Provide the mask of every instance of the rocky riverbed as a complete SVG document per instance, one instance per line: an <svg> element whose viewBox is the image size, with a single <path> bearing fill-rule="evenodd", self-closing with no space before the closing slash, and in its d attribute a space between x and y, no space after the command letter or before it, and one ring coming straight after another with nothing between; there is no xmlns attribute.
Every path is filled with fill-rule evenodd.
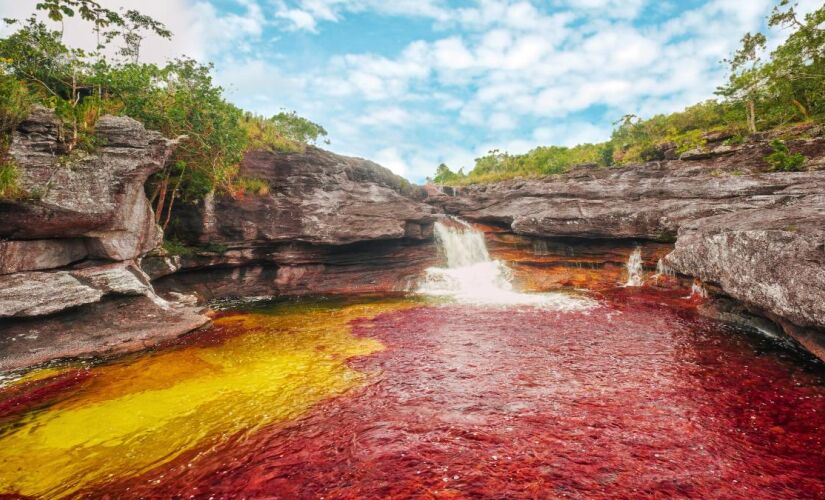
<svg viewBox="0 0 825 500"><path fill-rule="evenodd" d="M758 140L734 147L717 147L671 160L611 169L582 167L560 176L517 180L441 192L412 185L375 163L309 147L302 153L249 152L241 165L241 174L267 181L270 191L236 196L211 196L196 204L180 204L167 236L181 242L187 250L173 254L160 248L162 236L143 187L148 177L163 165L176 144L126 117L102 117L96 129L102 145L92 154L65 154L57 138L57 120L52 113L38 107L14 134L10 152L20 168L28 199L0 203L0 370L19 368L61 357L91 356L140 349L196 329L210 321L202 305L206 299L235 296L349 294L386 294L406 291L439 258L432 243L434 222L450 214L484 226L491 252L509 263L527 289L584 288L595 290L618 286L625 278L625 263L637 247L651 275L657 266L688 279L698 278L711 293L735 302L751 314L769 319L811 352L825 360L825 164L825 139L793 141L790 148L808 156L808 172L769 173L763 160L768 145Z"/></svg>

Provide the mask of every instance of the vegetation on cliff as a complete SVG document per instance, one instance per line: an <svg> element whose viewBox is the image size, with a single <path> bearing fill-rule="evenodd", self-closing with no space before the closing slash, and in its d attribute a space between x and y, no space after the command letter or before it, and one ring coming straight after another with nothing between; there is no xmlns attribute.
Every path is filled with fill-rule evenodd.
<svg viewBox="0 0 825 500"><path fill-rule="evenodd" d="M31 106L37 104L54 109L63 122L62 144L67 154L77 149L92 151L97 147L94 130L97 119L104 114L118 114L132 117L171 138L180 138L179 147L165 168L150 180L149 191L158 222L165 227L169 224L176 200L197 199L214 190L234 196L245 191L264 192L267 188L255 179L242 179L238 166L246 149L259 148L281 151L296 151L326 135L324 128L293 113L283 113L267 118L246 113L224 99L222 88L212 80L212 67L188 58L179 58L162 65L140 63L141 44L147 36L171 37L172 33L161 23L134 10L116 11L104 8L94 0L48 0L36 4L36 13L24 21L7 19L7 23L17 28L14 33L0 41L0 177L0 197L9 197L15 193L15 167L6 154L10 133L28 113ZM96 49L90 52L64 45L62 31L52 29L37 16L44 11L52 21L62 22L66 17L78 16L89 23L97 39Z"/></svg>
<svg viewBox="0 0 825 500"><path fill-rule="evenodd" d="M439 166L433 181L438 184L456 185L489 182L521 176L545 175L565 172L572 166L587 164L605 167L664 159L667 152L677 155L704 147L709 138L724 136L728 144L736 144L759 132L772 131L791 136L806 124L822 124L825 119L825 12L825 5L801 18L789 0L781 0L768 18L769 28L786 30L790 33L782 44L768 53L768 39L763 33L747 34L743 37L741 47L726 63L729 69L729 80L716 91L720 99L698 103L680 112L643 119L633 115L626 115L617 122L610 140L599 144L584 144L570 148L557 146L539 147L525 154L513 155L496 150L476 160L474 167L469 173L455 172L443 164ZM775 153L765 160L776 170L797 170L803 167L804 158L789 153L783 143L773 143Z"/></svg>

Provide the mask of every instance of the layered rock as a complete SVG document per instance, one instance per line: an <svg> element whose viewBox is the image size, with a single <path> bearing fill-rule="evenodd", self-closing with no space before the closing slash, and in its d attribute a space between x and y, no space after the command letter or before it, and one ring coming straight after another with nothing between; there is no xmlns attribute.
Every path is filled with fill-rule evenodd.
<svg viewBox="0 0 825 500"><path fill-rule="evenodd" d="M13 134L9 154L19 168L23 198L0 200L0 337L0 358L16 358L28 338L44 338L39 334L61 323L64 311L106 311L112 301L134 301L147 315L181 320L160 327L140 315L131 316L131 328L117 335L131 335L134 330L158 329L181 334L209 321L194 308L173 313L177 307L157 298L149 280L138 265L142 257L159 246L163 236L144 191L144 185L149 176L164 166L176 143L148 130L137 121L124 117L104 116L97 121L94 153L66 150L60 136L60 122L52 111L37 107ZM41 347L56 356L98 352L94 342L78 342L75 334L69 329L50 332L51 347ZM76 316L72 323L89 330L81 335L98 335L92 332L113 332L106 315L89 314L81 322ZM19 331L30 331L14 344L10 344ZM49 317L43 322L19 319Z"/></svg>
<svg viewBox="0 0 825 500"><path fill-rule="evenodd" d="M638 238L673 242L682 224L706 217L742 210L779 207L791 201L821 193L825 178L825 171L786 173L765 173L763 161L749 165L755 147L746 149L740 154L728 153L696 161L665 161L612 169L580 168L567 174L533 179L520 179L489 185L472 186L460 189L457 196L437 196L430 201L450 212L470 220L506 225L518 234L546 237L609 238ZM805 142L803 150L812 155L812 163L825 157L825 140Z"/></svg>
<svg viewBox="0 0 825 500"><path fill-rule="evenodd" d="M206 296L341 293L373 293L403 290L410 279L432 263L435 254L430 243L437 210L419 201L424 196L423 192L381 166L367 160L342 156L310 146L302 153L289 154L254 151L247 154L241 165L241 175L265 181L269 188L265 193L209 197L196 205L179 208L175 236L190 245L208 245L222 248L219 252L194 249L191 255L154 257L144 260L144 269L157 278L178 271L190 272L159 281L159 287L180 290L194 288Z"/></svg>
<svg viewBox="0 0 825 500"><path fill-rule="evenodd" d="M719 287L727 294L759 313L766 314L778 322L812 352L825 360L825 336L814 335L809 330L825 327L825 193L769 210L752 210L706 218L683 225L674 251L667 258L668 264L678 271L698 277L706 282Z"/></svg>
<svg viewBox="0 0 825 500"><path fill-rule="evenodd" d="M96 150L92 154L77 150L67 155L59 136L59 121L52 111L36 107L14 134L9 154L20 168L22 190L28 194L24 200L0 200L0 238L26 241L0 247L5 273L58 267L83 258L123 261L137 258L157 247L163 235L154 221L153 213L144 192L144 185L148 177L162 167L175 144L156 132L147 131L139 122L125 117L104 116L96 123ZM25 261L24 253L35 244L45 249L40 262Z"/></svg>
<svg viewBox="0 0 825 500"><path fill-rule="evenodd" d="M608 239L621 244L644 245L646 257L664 253L650 247L649 241L675 242L675 251L663 260L678 272L704 280L710 288L733 297L753 311L772 319L819 357L825 360L825 204L825 153L825 139L791 142L791 148L808 156L808 171L789 173L769 173L763 158L770 150L764 143L753 143L738 148L728 147L685 156L681 159L612 169L578 168L567 174L534 179L522 179L458 189L452 195L440 194L430 197L430 202L468 220L495 225L515 235L543 239L556 246L570 239L588 239L598 246ZM526 262L534 266L543 264L534 256ZM550 260L564 260L563 252Z"/></svg>

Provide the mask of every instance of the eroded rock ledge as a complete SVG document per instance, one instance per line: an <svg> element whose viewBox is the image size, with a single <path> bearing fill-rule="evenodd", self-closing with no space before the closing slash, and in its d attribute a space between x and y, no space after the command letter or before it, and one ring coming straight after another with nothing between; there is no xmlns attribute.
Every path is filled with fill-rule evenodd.
<svg viewBox="0 0 825 500"><path fill-rule="evenodd" d="M137 121L123 117L103 116L96 125L98 147L94 153L66 152L58 134L59 121L52 111L37 107L14 133L9 153L19 167L21 186L26 196L18 200L0 200L0 370L23 367L57 357L123 352L130 339L141 338L140 347L199 328L210 320L198 308L184 302L158 299L148 276L140 269L140 258L158 247L163 237L143 188L147 178L165 164L176 143L146 129ZM121 307L126 301L135 305L129 313Z"/></svg>
<svg viewBox="0 0 825 500"><path fill-rule="evenodd" d="M220 252L199 251L176 257L158 255L144 260L144 267L155 279L175 273L156 282L160 289L181 291L194 290L206 297L257 295L296 295L330 293L384 293L401 291L433 261L432 229L438 210L420 201L425 195L422 189L411 185L388 170L370 161L338 155L310 146L302 153L284 154L256 151L247 154L241 165L241 175L264 180L270 188L267 194L248 194L241 197L210 197L197 204L181 208L173 236L192 246L207 245L223 247Z"/></svg>
<svg viewBox="0 0 825 500"><path fill-rule="evenodd" d="M767 144L759 142L698 155L691 159L667 161L610 169L580 168L563 175L462 188L450 193L431 196L429 202L467 220L499 226L516 235L553 240L576 239L675 242L675 250L662 260L681 274L698 278L745 305L749 310L770 318L812 352L825 361L825 169L825 138L791 142L791 149L807 155L810 171L791 173L771 173L762 159L770 150Z"/></svg>

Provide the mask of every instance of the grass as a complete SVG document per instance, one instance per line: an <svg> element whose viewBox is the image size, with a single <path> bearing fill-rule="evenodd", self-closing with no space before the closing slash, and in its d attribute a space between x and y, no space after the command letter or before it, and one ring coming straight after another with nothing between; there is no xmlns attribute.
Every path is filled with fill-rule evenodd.
<svg viewBox="0 0 825 500"><path fill-rule="evenodd" d="M19 169L15 163L11 160L0 160L0 199L16 199L21 197L24 193L20 185L20 174Z"/></svg>

